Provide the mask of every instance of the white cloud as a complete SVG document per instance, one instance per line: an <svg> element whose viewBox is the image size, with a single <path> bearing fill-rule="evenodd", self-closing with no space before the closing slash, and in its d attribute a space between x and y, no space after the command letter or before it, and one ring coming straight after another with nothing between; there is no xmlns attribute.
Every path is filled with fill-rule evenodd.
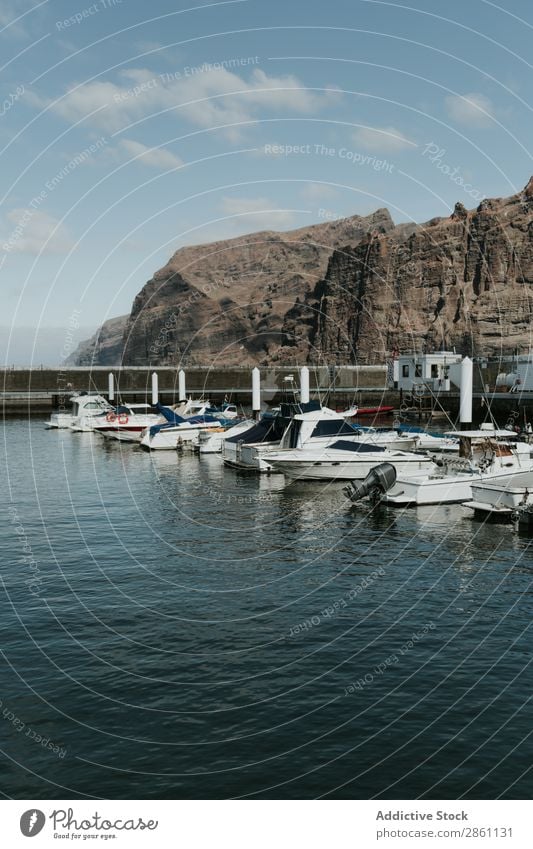
<svg viewBox="0 0 533 849"><path fill-rule="evenodd" d="M252 121L268 110L280 110L298 114L316 114L330 103L338 101L339 93L332 89L322 93L310 91L295 76L269 77L263 70L255 68L247 80L223 67L194 73L174 79L172 74L155 74L147 69L131 69L120 74L120 82L96 81L72 88L51 108L71 124L94 113L88 120L93 124L112 132L126 127L132 122L163 110L171 110L176 117L183 117L192 124L201 128ZM51 102L40 99L37 105L44 106Z"/></svg>
<svg viewBox="0 0 533 849"><path fill-rule="evenodd" d="M0 28L6 28L5 35L9 37L18 36L26 36L26 31L23 23L24 19L27 21L36 16L31 14L31 8L28 10L27 3L22 0L2 0L0 7Z"/></svg>
<svg viewBox="0 0 533 849"><path fill-rule="evenodd" d="M361 128L355 131L353 135L353 140L358 144L372 151L377 152L391 153L412 147L417 147L416 143L410 140L399 130L394 127L390 126L383 128Z"/></svg>
<svg viewBox="0 0 533 849"><path fill-rule="evenodd" d="M451 119L459 123L475 127L483 127L491 125L494 114L494 107L488 97L478 93L471 93L463 96L455 95L448 96L445 100L447 113Z"/></svg>
<svg viewBox="0 0 533 849"><path fill-rule="evenodd" d="M47 213L37 210L20 208L11 210L6 216L9 223L4 230L1 240L1 245L7 253L14 253L36 255L40 253L49 254L64 254L72 247L72 242L65 230L59 223L57 219Z"/></svg>
<svg viewBox="0 0 533 849"><path fill-rule="evenodd" d="M169 151L159 148L150 148L137 141L126 139L122 139L120 143L121 148L130 158L138 158L140 162L144 165L164 170L178 167L183 164L181 159Z"/></svg>
<svg viewBox="0 0 533 849"><path fill-rule="evenodd" d="M229 216L245 218L246 229L255 230L265 229L272 230L294 226L295 216L294 211L279 208L271 201L263 197L251 198L223 197L221 205L222 211Z"/></svg>
<svg viewBox="0 0 533 849"><path fill-rule="evenodd" d="M310 183L302 189L301 194L305 199L313 201L315 200L332 199L338 197L339 193L337 189L327 184L314 183Z"/></svg>

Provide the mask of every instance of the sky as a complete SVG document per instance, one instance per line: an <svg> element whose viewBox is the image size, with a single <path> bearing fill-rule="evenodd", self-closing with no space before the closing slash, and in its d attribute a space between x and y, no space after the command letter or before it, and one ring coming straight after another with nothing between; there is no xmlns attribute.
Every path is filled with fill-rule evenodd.
<svg viewBox="0 0 533 849"><path fill-rule="evenodd" d="M0 7L0 279L2 288L0 342L7 363L60 361L66 338L77 342L106 319L129 312L136 293L179 247L266 229L284 230L388 207L395 222L419 221L450 214L457 200L472 209L484 198L518 193L532 175L533 7L527 0L449 0L445 4L431 0L341 0L294 2L248 0L208 3L185 0L95 0L2 0Z"/></svg>

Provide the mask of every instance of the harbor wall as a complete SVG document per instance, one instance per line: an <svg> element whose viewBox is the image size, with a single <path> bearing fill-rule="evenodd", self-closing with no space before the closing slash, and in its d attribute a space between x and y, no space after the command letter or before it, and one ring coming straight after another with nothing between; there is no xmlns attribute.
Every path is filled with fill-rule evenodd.
<svg viewBox="0 0 533 849"><path fill-rule="evenodd" d="M64 397L75 391L97 392L106 396L108 391L108 375L111 371L115 376L116 397L133 403L149 401L151 396L151 378L153 371L157 373L161 400L165 403L178 402L178 369L171 367L134 367L112 368L108 367L22 368L2 368L0 390L4 413L47 412L64 404ZM387 370L385 366L370 366L314 367L310 366L310 395L324 399L331 395L340 403L359 403L362 393L373 402L374 397L380 403L392 403L382 400L387 391ZM245 367L217 368L192 367L185 369L187 394L200 395L219 401L225 397L248 407L251 401L251 368ZM299 390L299 367L272 367L261 369L261 390L263 403L275 404L285 395Z"/></svg>
<svg viewBox="0 0 533 849"><path fill-rule="evenodd" d="M132 403L151 402L151 373L157 372L160 400L166 404L178 403L178 369L171 367L135 367L113 368L108 367L28 368L11 367L1 369L0 395L3 415L45 415L67 404L69 395L75 391L99 392L107 397L109 372L115 374L116 398ZM388 387L386 366L309 366L310 395L339 410L354 404L366 406L390 405L400 412L402 420L415 419L424 420L433 408L447 412L452 420L457 414L460 399L457 389L439 394L437 402L431 394L402 393ZM209 398L217 403L226 398L247 409L251 408L251 369L247 367L216 368L190 367L185 369L187 395ZM486 368L474 370L474 415L477 422L485 418L488 404L501 423L511 414L522 423L524 419L533 420L533 392L494 392L498 365L488 363ZM275 406L284 398L290 397L299 388L299 367L261 368L261 395L264 406Z"/></svg>

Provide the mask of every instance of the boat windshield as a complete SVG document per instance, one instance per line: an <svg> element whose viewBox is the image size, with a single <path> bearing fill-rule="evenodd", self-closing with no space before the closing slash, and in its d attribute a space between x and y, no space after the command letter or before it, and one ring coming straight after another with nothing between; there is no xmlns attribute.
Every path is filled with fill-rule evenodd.
<svg viewBox="0 0 533 849"><path fill-rule="evenodd" d="M302 421L294 418L290 423L283 437L280 447L285 448L296 448L298 443L298 437L301 430Z"/></svg>
<svg viewBox="0 0 533 849"><path fill-rule="evenodd" d="M344 440L338 440L330 446L330 449L345 451L349 451L357 453L376 453L385 452L384 448L374 444L349 442Z"/></svg>
<svg viewBox="0 0 533 849"><path fill-rule="evenodd" d="M355 430L352 426L343 420L329 419L325 419L317 422L317 423L312 433L312 438L317 437L354 436Z"/></svg>

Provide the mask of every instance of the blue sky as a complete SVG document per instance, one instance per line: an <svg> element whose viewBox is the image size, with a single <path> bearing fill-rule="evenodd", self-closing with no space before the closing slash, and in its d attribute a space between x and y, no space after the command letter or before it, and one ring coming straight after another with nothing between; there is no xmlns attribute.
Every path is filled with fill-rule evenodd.
<svg viewBox="0 0 533 849"><path fill-rule="evenodd" d="M0 219L0 267L3 313L0 323L7 327L42 328L33 356L37 359L44 334L70 328L75 314L81 335L107 318L129 311L134 295L179 246L264 229L287 229L388 206L395 221L421 221L448 214L457 200L474 208L482 197L508 195L521 189L533 173L531 108L533 9L525 0L507 0L503 6L485 0L388 2L335 0L305 3L255 0L221 3L119 0L52 0L36 3L2 0L0 11L1 83L0 133L2 200Z"/></svg>

